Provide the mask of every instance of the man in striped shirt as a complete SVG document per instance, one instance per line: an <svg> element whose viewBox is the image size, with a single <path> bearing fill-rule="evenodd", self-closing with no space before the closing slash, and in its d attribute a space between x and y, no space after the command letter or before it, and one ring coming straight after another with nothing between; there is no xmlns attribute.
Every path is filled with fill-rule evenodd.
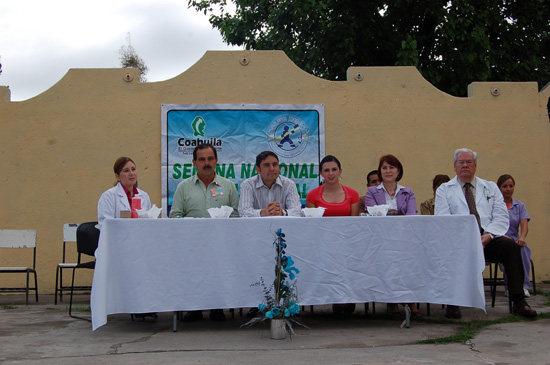
<svg viewBox="0 0 550 365"><path fill-rule="evenodd" d="M252 177L242 182L240 189L239 214L242 217L286 216L301 216L301 204L299 195L295 183L290 179L280 175L279 161L277 155L271 151L263 151L256 158L256 171L258 175Z"/></svg>

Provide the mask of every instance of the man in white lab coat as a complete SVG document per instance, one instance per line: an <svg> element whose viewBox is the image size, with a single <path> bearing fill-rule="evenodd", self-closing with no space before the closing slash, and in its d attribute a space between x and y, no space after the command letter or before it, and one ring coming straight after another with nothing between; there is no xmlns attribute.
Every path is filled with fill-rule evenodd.
<svg viewBox="0 0 550 365"><path fill-rule="evenodd" d="M464 148L455 150L454 157L454 169L457 176L437 189L435 203L435 215L471 214L475 215L479 225L482 242L486 259L496 259L503 264L508 277L509 295L513 302L513 313L528 317L534 317L538 314L526 303L523 289L524 271L521 256L520 247L511 239L505 235L509 226L509 215L500 190L494 182L481 179L475 176L477 165L477 153L469 149ZM459 307L455 306L447 306L446 317L458 319L461 315Z"/></svg>

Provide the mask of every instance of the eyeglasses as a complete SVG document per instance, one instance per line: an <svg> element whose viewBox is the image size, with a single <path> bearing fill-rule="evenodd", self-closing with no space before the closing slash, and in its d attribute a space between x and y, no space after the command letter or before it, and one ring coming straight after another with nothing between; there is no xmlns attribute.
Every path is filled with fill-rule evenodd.
<svg viewBox="0 0 550 365"><path fill-rule="evenodd" d="M465 165L471 166L475 164L475 161L471 160L463 161L465 160L459 160L455 162L457 163L456 164L460 166Z"/></svg>

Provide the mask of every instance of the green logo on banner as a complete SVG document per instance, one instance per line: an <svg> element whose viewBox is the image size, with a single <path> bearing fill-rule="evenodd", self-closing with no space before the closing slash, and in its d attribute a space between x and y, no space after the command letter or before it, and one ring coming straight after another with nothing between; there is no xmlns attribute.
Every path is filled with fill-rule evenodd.
<svg viewBox="0 0 550 365"><path fill-rule="evenodd" d="M205 121L201 116L196 116L198 117L195 117L192 123L192 127L194 132L194 136L200 136L204 137L204 130L206 126L206 122Z"/></svg>

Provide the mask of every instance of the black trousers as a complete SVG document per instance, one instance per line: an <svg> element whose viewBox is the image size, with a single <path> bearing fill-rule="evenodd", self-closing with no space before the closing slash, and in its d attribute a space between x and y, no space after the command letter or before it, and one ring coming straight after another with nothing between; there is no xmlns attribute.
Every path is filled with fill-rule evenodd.
<svg viewBox="0 0 550 365"><path fill-rule="evenodd" d="M521 300L525 298L523 289L524 275L524 269L521 255L520 246L510 238L502 236L495 238L485 246L484 251L485 258L488 260L498 260L498 262L503 264L508 280L508 289L510 297L513 301Z"/></svg>

